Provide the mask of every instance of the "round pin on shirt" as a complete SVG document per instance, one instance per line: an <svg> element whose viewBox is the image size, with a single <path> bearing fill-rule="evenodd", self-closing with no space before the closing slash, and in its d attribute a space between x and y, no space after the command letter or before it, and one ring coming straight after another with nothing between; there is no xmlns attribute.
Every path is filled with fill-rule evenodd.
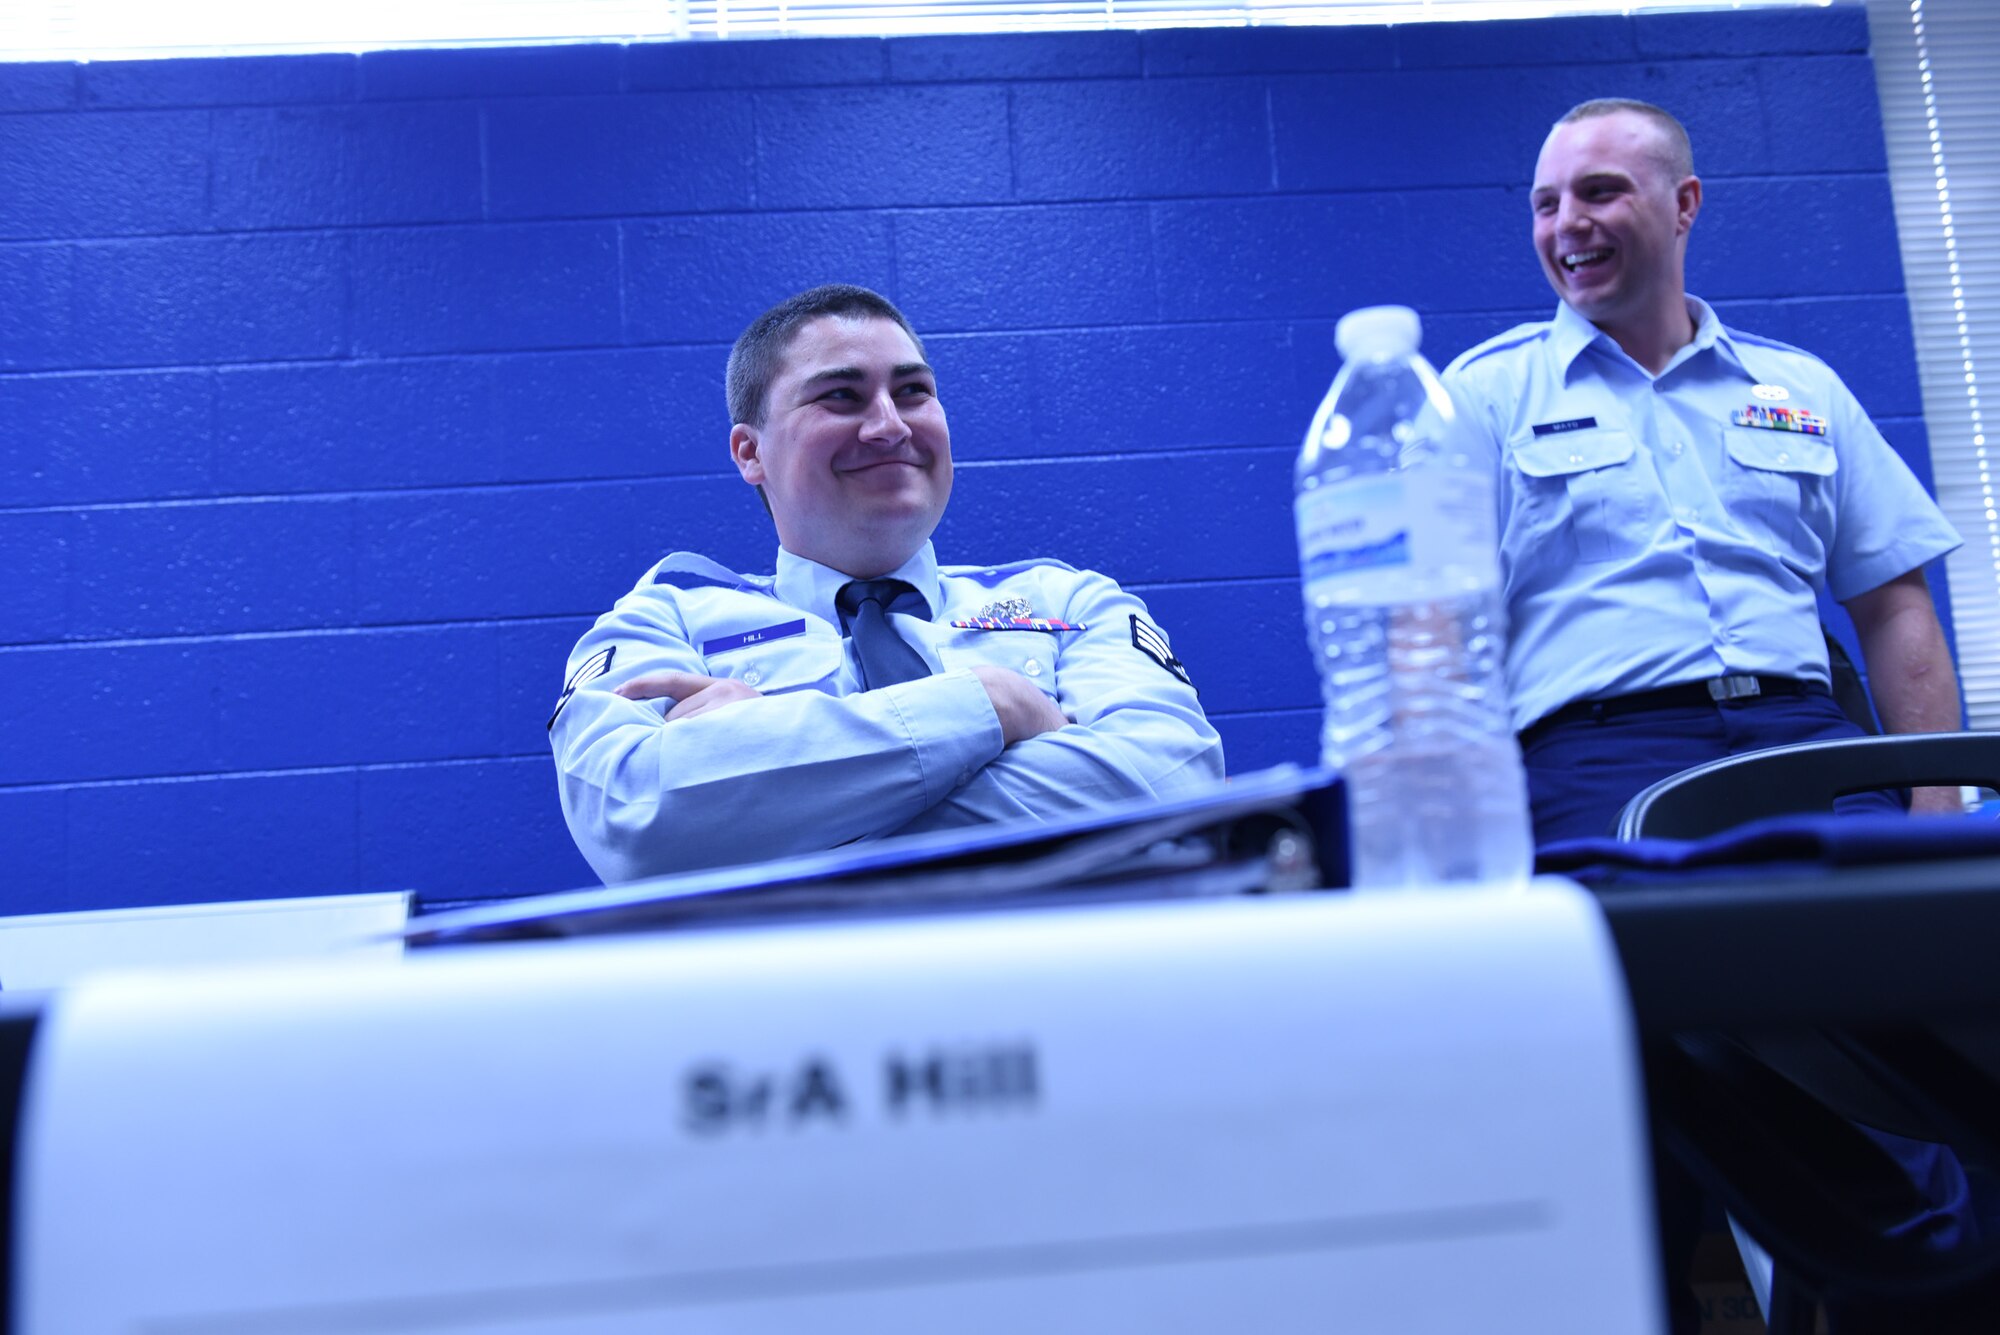
<svg viewBox="0 0 2000 1335"><path fill-rule="evenodd" d="M1789 391L1785 388L1780 386L1764 384L1755 384L1752 389L1753 396L1761 400L1775 402L1785 401L1790 398Z"/></svg>

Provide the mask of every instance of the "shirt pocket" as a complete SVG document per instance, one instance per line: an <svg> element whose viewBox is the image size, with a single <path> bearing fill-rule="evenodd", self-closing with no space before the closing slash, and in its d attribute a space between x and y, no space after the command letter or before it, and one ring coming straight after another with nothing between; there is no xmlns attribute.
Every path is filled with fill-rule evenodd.
<svg viewBox="0 0 2000 1335"><path fill-rule="evenodd" d="M732 678L764 694L778 694L805 689L818 689L830 694L839 694L839 679L845 660L842 641L827 627L809 627L806 633L703 656L703 672L719 678Z"/></svg>
<svg viewBox="0 0 2000 1335"><path fill-rule="evenodd" d="M1014 631L989 631L958 629L937 647L942 669L948 671L984 665L1009 669L1022 675L1052 699L1060 699L1057 668L1062 640L1073 637L1076 632Z"/></svg>
<svg viewBox="0 0 2000 1335"><path fill-rule="evenodd" d="M1796 569L1815 570L1824 563L1823 518L1831 515L1838 456L1829 442L1823 437L1730 425L1721 427L1724 463L1719 489L1728 512L1753 541L1762 543Z"/></svg>
<svg viewBox="0 0 2000 1335"><path fill-rule="evenodd" d="M1513 569L1572 556L1582 563L1606 562L1638 553L1649 543L1661 506L1648 461L1641 457L1631 433L1617 428L1598 428L1540 436L1518 435L1509 446L1511 496L1502 543Z"/></svg>

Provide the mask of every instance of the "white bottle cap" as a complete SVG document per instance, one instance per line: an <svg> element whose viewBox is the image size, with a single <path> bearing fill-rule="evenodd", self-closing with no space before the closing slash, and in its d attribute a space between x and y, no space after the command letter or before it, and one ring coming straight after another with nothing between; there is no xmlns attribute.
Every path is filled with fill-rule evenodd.
<svg viewBox="0 0 2000 1335"><path fill-rule="evenodd" d="M1417 312L1406 306L1377 306L1354 310L1340 319L1335 330L1336 347L1344 361L1361 358L1383 358L1407 355L1416 351L1421 340L1421 326Z"/></svg>

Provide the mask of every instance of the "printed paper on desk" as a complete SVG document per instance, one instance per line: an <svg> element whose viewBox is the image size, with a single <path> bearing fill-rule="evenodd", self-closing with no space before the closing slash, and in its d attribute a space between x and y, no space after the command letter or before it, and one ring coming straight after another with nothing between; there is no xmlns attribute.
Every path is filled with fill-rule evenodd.
<svg viewBox="0 0 2000 1335"><path fill-rule="evenodd" d="M837 1332L1552 1331L1631 1335L1657 1330L1637 1078L1622 985L1595 905L1572 886L1544 881L1525 893L1272 897L441 949L389 964L101 981L55 998L38 1036L26 1099L15 1294L21 1335L306 1335L333 1331L609 1335L686 1331Z"/></svg>

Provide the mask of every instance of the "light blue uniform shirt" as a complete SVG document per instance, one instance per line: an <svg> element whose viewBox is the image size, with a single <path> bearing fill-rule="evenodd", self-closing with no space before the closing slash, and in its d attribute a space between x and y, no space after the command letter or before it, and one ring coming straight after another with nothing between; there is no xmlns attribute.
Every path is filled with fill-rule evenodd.
<svg viewBox="0 0 2000 1335"><path fill-rule="evenodd" d="M1509 674L1514 724L1519 729L1565 704L1745 672L1829 681L1815 599L1821 589L1846 602L1957 547L1960 538L1836 375L1822 361L1788 345L1724 328L1705 303L1689 298L1698 334L1656 378L1565 303L1551 322L1521 325L1456 358L1444 375L1497 469L1503 576L1510 624ZM1783 420L1772 409L1806 412L1825 426L1819 435L1737 422Z"/></svg>
<svg viewBox="0 0 2000 1335"><path fill-rule="evenodd" d="M569 660L565 692L550 727L565 816L579 848L606 883L821 850L857 840L1002 820L1047 820L1126 800L1184 794L1222 779L1222 744L1143 603L1104 576L1051 561L940 569L929 543L892 576L913 584L934 611L929 618L895 612L890 619L938 675L864 692L834 601L847 576L780 549L775 576L744 576L697 555L677 553L662 561L579 641ZM737 679L763 696L667 724L667 700L629 701L612 692L622 682L663 668ZM1004 748L1000 723L971 666L1012 668L1044 691L1073 723ZM1070 623L1080 629L999 630L952 626L953 621L1023 617Z"/></svg>

